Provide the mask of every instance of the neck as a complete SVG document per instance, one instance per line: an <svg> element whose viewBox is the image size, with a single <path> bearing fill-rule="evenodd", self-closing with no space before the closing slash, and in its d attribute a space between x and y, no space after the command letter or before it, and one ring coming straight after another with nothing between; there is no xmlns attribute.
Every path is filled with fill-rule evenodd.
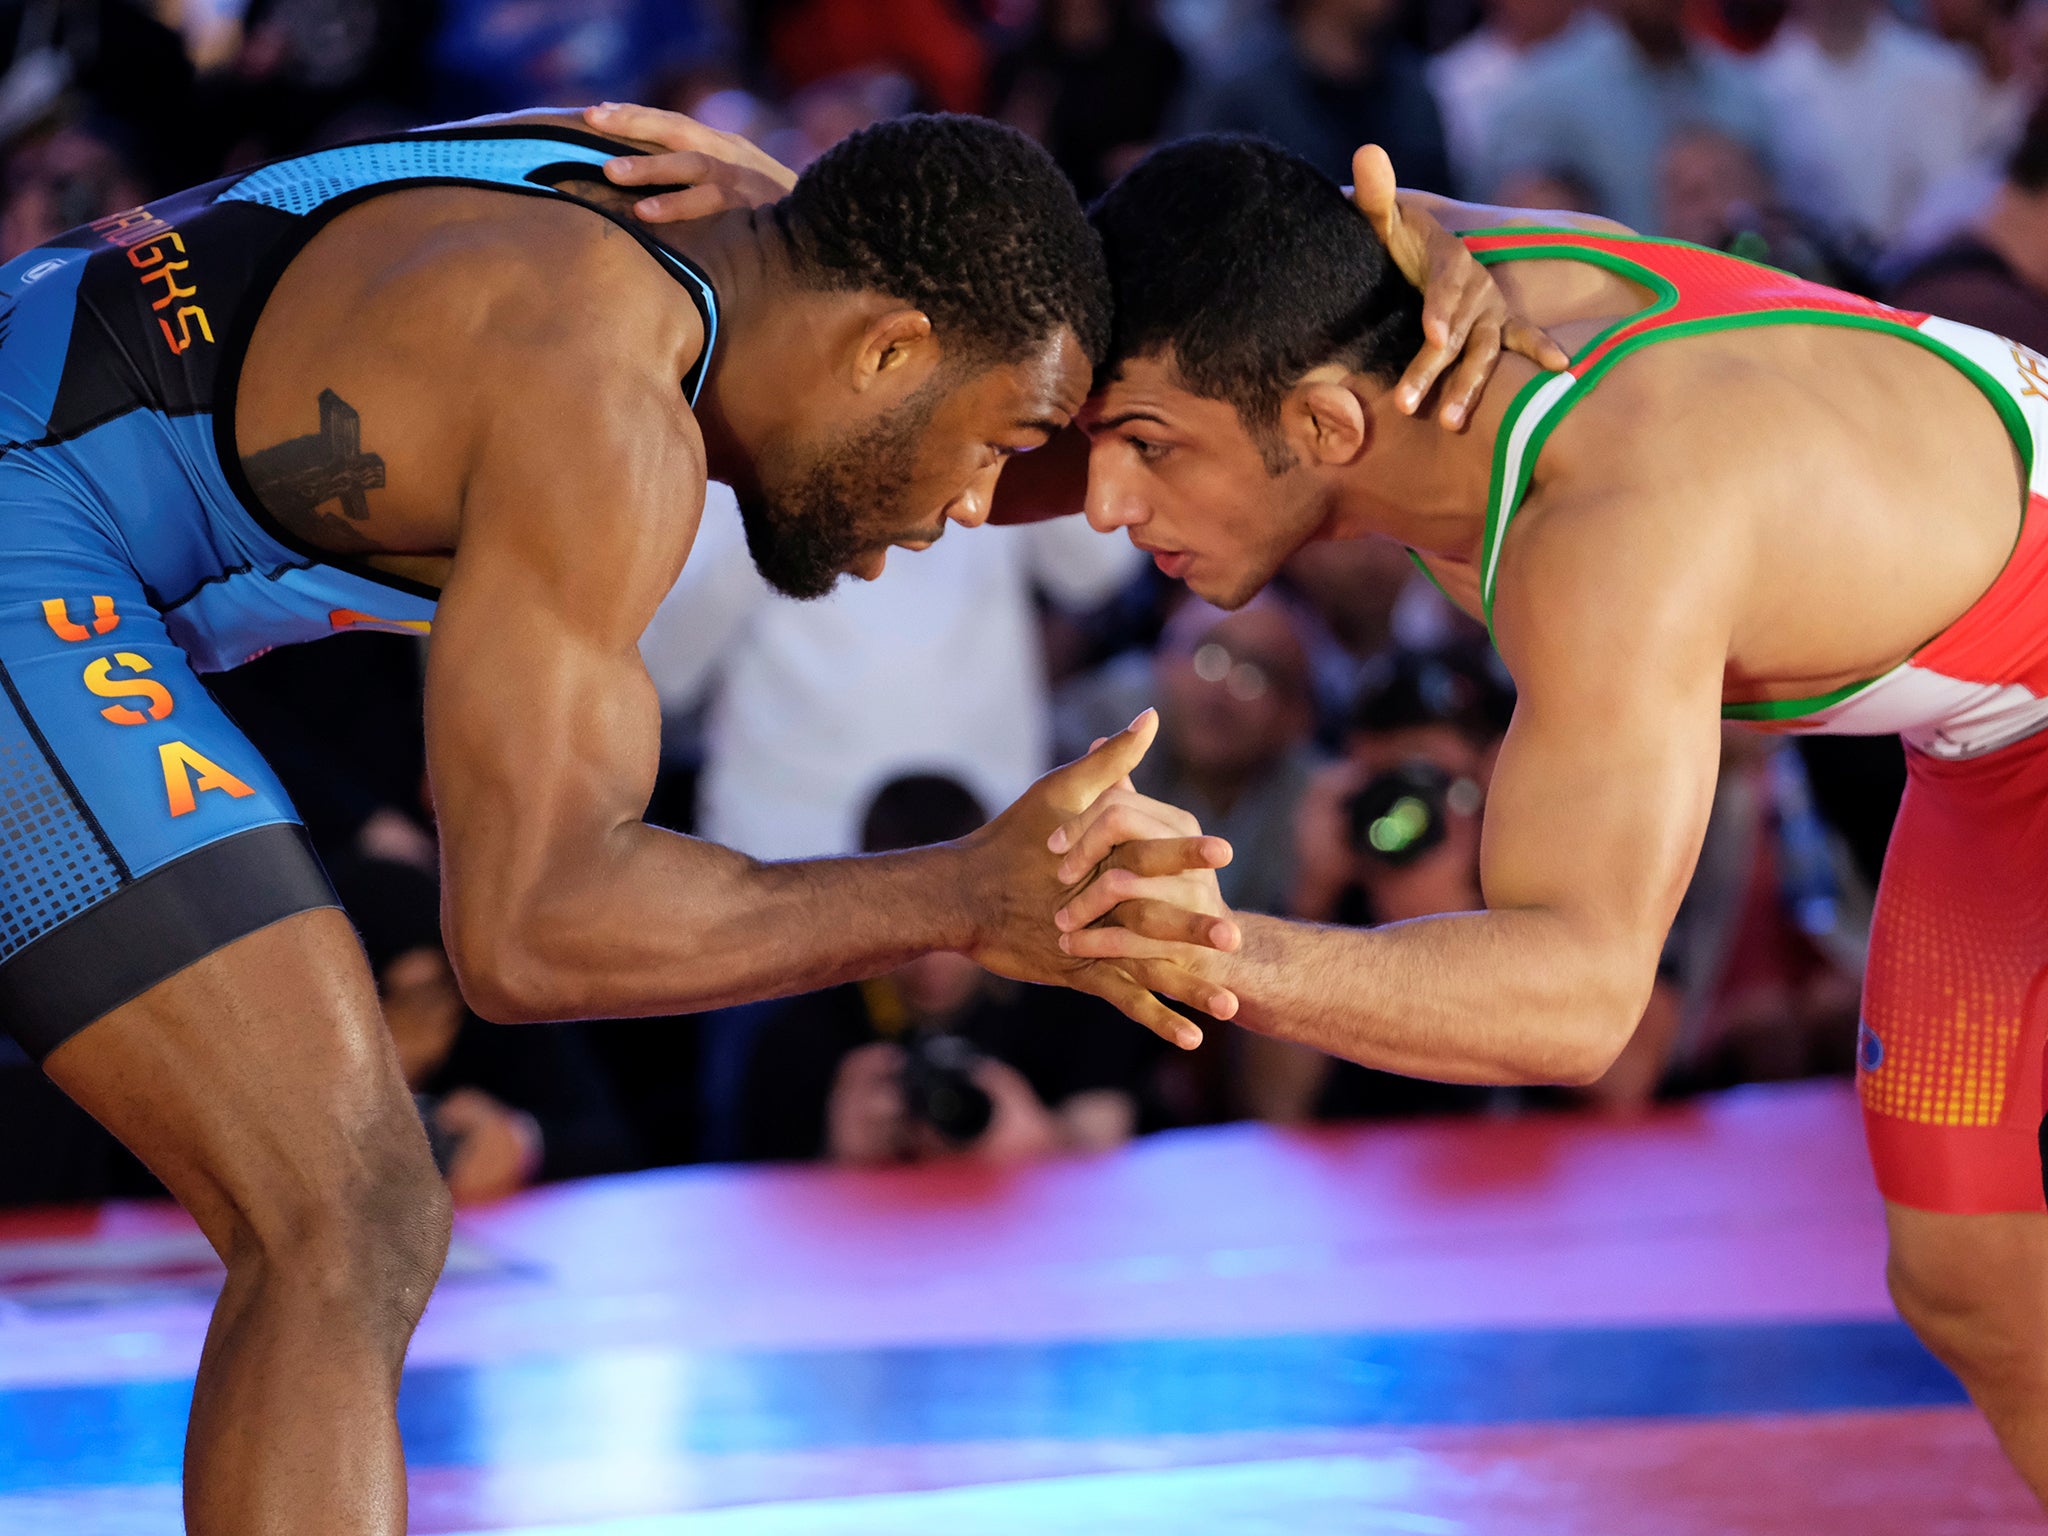
<svg viewBox="0 0 2048 1536"><path fill-rule="evenodd" d="M1469 426L1461 432L1445 431L1430 416L1410 417L1393 408L1390 392L1374 395L1371 445L1360 458L1331 472L1329 513L1317 537L1349 540L1376 534L1389 537L1411 548L1454 561L1477 562L1482 541L1491 479L1495 435L1507 405L1531 369L1504 357L1500 374L1483 394Z"/></svg>
<svg viewBox="0 0 2048 1536"><path fill-rule="evenodd" d="M2034 288L2048 294L2048 193L2030 193L2008 184L2002 185L1991 207L1977 227L1979 236Z"/></svg>
<svg viewBox="0 0 2048 1536"><path fill-rule="evenodd" d="M666 245L690 259L709 280L718 298L719 333L694 413L704 440L708 476L745 489L752 485L761 445L773 435L775 419L770 403L788 393L771 362L780 349L774 334L777 314L786 314L787 264L779 234L764 211L736 210L675 226L659 235Z"/></svg>

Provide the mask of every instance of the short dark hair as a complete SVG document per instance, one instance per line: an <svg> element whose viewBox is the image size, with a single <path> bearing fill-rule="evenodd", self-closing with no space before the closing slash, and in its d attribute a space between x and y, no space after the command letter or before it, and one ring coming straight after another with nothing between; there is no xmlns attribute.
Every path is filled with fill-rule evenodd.
<svg viewBox="0 0 2048 1536"><path fill-rule="evenodd" d="M924 773L899 776L878 788L863 817L861 847L864 853L890 852L955 840L975 831L987 821L987 813L970 789L957 779L945 774Z"/></svg>
<svg viewBox="0 0 2048 1536"><path fill-rule="evenodd" d="M2019 142L2010 155L2006 167L2006 178L2024 192L2037 193L2048 191L2048 98L2044 98L2030 114Z"/></svg>
<svg viewBox="0 0 2048 1536"><path fill-rule="evenodd" d="M1228 402L1239 411L1275 474L1289 463L1275 432L1281 400L1302 374L1333 360L1391 385L1421 347L1421 296L1401 275L1370 225L1335 184L1300 157L1268 142L1243 136L1204 135L1157 148L1109 189L1089 211L1107 255L1115 307L1107 368L1111 373L1129 359L1169 352L1179 378L1195 393Z"/></svg>
<svg viewBox="0 0 2048 1536"><path fill-rule="evenodd" d="M889 119L852 134L811 164L773 213L791 249L799 280L821 288L877 290L916 305L930 318L943 346L976 363L1022 361L1063 328L1072 329L1091 364L1101 362L1109 339L1109 288L1101 249L1071 184L1043 148L1012 128L974 116L935 113Z"/></svg>

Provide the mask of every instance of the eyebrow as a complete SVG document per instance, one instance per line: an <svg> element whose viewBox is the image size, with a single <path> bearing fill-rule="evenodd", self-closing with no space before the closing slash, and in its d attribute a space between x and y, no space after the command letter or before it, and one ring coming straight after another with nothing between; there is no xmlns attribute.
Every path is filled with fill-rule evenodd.
<svg viewBox="0 0 2048 1536"><path fill-rule="evenodd" d="M1172 428L1170 423L1150 409L1137 408L1124 411L1112 416L1099 417L1092 425L1098 430L1113 430L1135 421L1147 421L1165 428Z"/></svg>

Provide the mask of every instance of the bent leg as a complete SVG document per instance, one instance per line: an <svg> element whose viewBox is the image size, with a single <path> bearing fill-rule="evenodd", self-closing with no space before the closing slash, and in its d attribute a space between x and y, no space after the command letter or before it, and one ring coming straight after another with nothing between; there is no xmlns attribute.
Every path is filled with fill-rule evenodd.
<svg viewBox="0 0 2048 1536"><path fill-rule="evenodd" d="M293 915L216 950L73 1036L46 1059L49 1075L142 1158L197 1220L229 1269L201 1360L186 1450L186 1519L191 1536L397 1536L405 1530L404 1472L394 1410L403 1355L446 1255L450 1210L381 1017L365 959L345 917L330 909Z"/></svg>
<svg viewBox="0 0 2048 1536"><path fill-rule="evenodd" d="M2007 1455L2044 1505L2048 1507L2048 1214L1956 1215L1924 1211L1887 1203L1887 1221L1891 1244L1888 1280L1900 1312L1931 1351L1957 1374L1993 1427Z"/></svg>

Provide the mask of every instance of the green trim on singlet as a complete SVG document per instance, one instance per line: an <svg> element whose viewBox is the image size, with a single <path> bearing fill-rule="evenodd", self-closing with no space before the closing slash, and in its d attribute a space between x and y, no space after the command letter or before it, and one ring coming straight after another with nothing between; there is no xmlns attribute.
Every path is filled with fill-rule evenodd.
<svg viewBox="0 0 2048 1536"><path fill-rule="evenodd" d="M1513 431L1537 393L1563 374L1541 372L1520 389L1497 429L1491 487L1480 565L1482 614L1492 636L1497 547L1525 495L1541 452L1558 423L1574 409L1615 363L1658 341L1773 325L1814 324L1864 330L1912 342L1948 362L1972 382L1994 407L2022 459L2022 487L2032 485L2036 452L2032 429L2017 403L1978 362L1914 326L1876 316L1789 307L1716 316L1651 328L1614 348L1571 386L1529 434L1514 487L1503 485ZM1483 264L1524 259L1575 259L1612 270L1660 295L1655 303L1608 326L1574 355L1573 362L1592 353L1619 329L1640 323L1672 308L1680 295L1669 279L1616 254L1569 245L1542 245L1473 253ZM1797 699L1722 703L1722 718L1739 721L1786 721L1834 707L1881 680L1888 672L1819 695ZM1559 229L1466 232L1470 234L1597 233L1598 238L1670 246L1686 242ZM2023 502L2014 551L2024 530L2027 505ZM1765 264L1729 257L1760 268Z"/></svg>
<svg viewBox="0 0 2048 1536"><path fill-rule="evenodd" d="M1872 678L1846 685L1824 694L1800 699L1755 701L1739 703L1724 702L1721 707L1722 718L1735 721L1752 722L1785 721L1828 708L1847 700L1880 679Z"/></svg>
<svg viewBox="0 0 2048 1536"><path fill-rule="evenodd" d="M1411 561L1445 599L1454 607L1458 606L1442 583L1417 550L1409 546L1405 551Z"/></svg>

